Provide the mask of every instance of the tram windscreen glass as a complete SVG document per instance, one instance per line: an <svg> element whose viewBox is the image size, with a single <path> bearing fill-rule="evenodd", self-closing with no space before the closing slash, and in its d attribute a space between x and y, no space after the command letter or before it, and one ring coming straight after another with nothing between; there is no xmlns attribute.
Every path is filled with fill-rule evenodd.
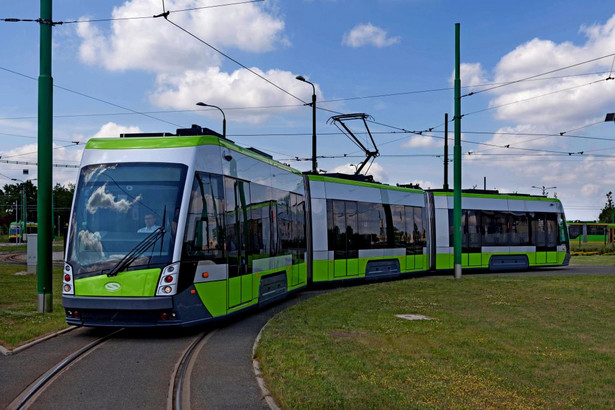
<svg viewBox="0 0 615 410"><path fill-rule="evenodd" d="M163 234L152 244L148 244L148 249L140 250L127 270L161 266L171 262L182 193L185 182L187 166L177 164L124 163L118 164L103 164L84 167L81 171L76 191L72 219L68 255L75 274L103 274L109 271L128 254L143 246L144 238L162 227Z"/></svg>

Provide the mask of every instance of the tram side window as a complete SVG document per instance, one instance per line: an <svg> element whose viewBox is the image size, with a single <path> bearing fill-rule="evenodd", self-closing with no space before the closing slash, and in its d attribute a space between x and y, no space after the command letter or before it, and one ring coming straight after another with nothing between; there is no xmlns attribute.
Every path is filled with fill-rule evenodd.
<svg viewBox="0 0 615 410"><path fill-rule="evenodd" d="M347 249L347 258L358 258L358 206L356 202L346 202L346 227Z"/></svg>
<svg viewBox="0 0 615 410"><path fill-rule="evenodd" d="M532 244L538 248L536 250L545 249L547 245L547 239L546 237L547 233L547 229L546 218L544 213L530 213L531 219Z"/></svg>
<svg viewBox="0 0 615 410"><path fill-rule="evenodd" d="M557 213L557 221L559 229L559 239L558 243L559 245L567 243L568 241L567 235L568 233L565 219L561 213Z"/></svg>
<svg viewBox="0 0 615 410"><path fill-rule="evenodd" d="M183 252L187 258L199 260L208 259L223 264L223 248L224 244L223 237L223 229L224 207L221 177L197 172L192 189L185 232Z"/></svg>
<svg viewBox="0 0 615 410"><path fill-rule="evenodd" d="M558 238L559 229L558 228L557 218L557 214L553 213L546 213L547 239L547 247L552 248L556 247L559 243Z"/></svg>
<svg viewBox="0 0 615 410"><path fill-rule="evenodd" d="M280 255L292 255L293 253L292 238L293 240L292 229L291 198L289 193L288 193L282 197L278 197L277 202L277 221Z"/></svg>
<svg viewBox="0 0 615 410"><path fill-rule="evenodd" d="M506 214L494 211L481 211L482 218L483 230L483 246L500 246L509 244L507 236L508 232L507 225L507 219Z"/></svg>
<svg viewBox="0 0 615 410"><path fill-rule="evenodd" d="M392 230L394 239L393 240L393 246L396 248L407 248L409 245L409 240L410 232L406 227L406 218L405 207L402 205L390 205L391 213ZM390 238L389 239L389 243L391 243Z"/></svg>
<svg viewBox="0 0 615 410"><path fill-rule="evenodd" d="M272 233L271 208L272 202L268 187L251 182L250 187L250 203L248 206L248 244L249 253L255 257L268 255L272 255ZM248 258L250 262L254 258Z"/></svg>
<svg viewBox="0 0 615 410"><path fill-rule="evenodd" d="M513 212L509 214L510 223L509 221L510 231L509 235L510 239L510 246L525 246L530 244L529 223L528 217L526 213L517 213Z"/></svg>
<svg viewBox="0 0 615 410"><path fill-rule="evenodd" d="M292 214L292 232L293 236L294 258L297 262L303 262L305 258L306 246L305 204L305 202L302 195L291 193L292 202L291 216Z"/></svg>
<svg viewBox="0 0 615 410"><path fill-rule="evenodd" d="M582 233L582 225L568 225L568 229L569 235L571 240L574 239L578 238Z"/></svg>
<svg viewBox="0 0 615 410"><path fill-rule="evenodd" d="M467 251L476 251L480 252L481 244L482 244L480 218L480 211L474 210L467 210L462 214L465 218L465 225L462 220L464 237L463 238L463 247L467 248L466 252Z"/></svg>
<svg viewBox="0 0 615 410"><path fill-rule="evenodd" d="M387 243L387 238L386 223L383 205L381 204L359 202L358 205L358 226L357 245L358 249L369 249L386 247Z"/></svg>
<svg viewBox="0 0 615 410"><path fill-rule="evenodd" d="M412 235L414 243L414 254L423 254L423 248L426 247L426 230L424 216L424 208L417 207L413 207L414 210L413 215L413 228Z"/></svg>
<svg viewBox="0 0 615 410"><path fill-rule="evenodd" d="M224 178L225 202L225 237L227 262L229 266L229 277L240 275L248 274L247 255L247 247L248 233L246 223L249 211L247 202L250 197L250 185L244 181L226 177Z"/></svg>
<svg viewBox="0 0 615 410"><path fill-rule="evenodd" d="M589 225L588 223L587 228L587 234L590 235L604 235L606 227L603 225Z"/></svg>
<svg viewBox="0 0 615 410"><path fill-rule="evenodd" d="M358 257L358 241L357 237L358 229L358 208L357 203L348 201L334 200L328 200L328 213L330 213L328 229L329 245L329 250L334 251L334 259L346 259Z"/></svg>

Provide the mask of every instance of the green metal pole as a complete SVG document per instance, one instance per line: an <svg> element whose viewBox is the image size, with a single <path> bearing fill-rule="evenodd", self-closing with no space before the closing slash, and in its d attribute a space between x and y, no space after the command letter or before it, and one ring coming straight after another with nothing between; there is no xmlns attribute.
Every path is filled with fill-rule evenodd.
<svg viewBox="0 0 615 410"><path fill-rule="evenodd" d="M52 0L40 0L40 72L38 81L38 188L37 209L38 227L37 250L37 278L38 312L52 312L52 228L53 224L51 212L52 172L53 96L52 61Z"/></svg>
<svg viewBox="0 0 615 410"><path fill-rule="evenodd" d="M460 24L456 22L455 29L455 73L454 88L455 98L454 107L455 111L454 132L455 137L454 148L454 226L454 274L456 279L461 278L462 272L462 263L461 259L462 243L461 218L462 220L461 197L462 176L461 151L461 91L460 68Z"/></svg>
<svg viewBox="0 0 615 410"><path fill-rule="evenodd" d="M449 189L448 179L448 113L445 113L445 130L444 135L445 133L444 144L444 182L443 187L444 191Z"/></svg>
<svg viewBox="0 0 615 410"><path fill-rule="evenodd" d="M22 183L22 214L23 230L21 234L22 234L22 240L24 240L28 237L24 236L27 234L27 204L26 187L26 183L24 180Z"/></svg>

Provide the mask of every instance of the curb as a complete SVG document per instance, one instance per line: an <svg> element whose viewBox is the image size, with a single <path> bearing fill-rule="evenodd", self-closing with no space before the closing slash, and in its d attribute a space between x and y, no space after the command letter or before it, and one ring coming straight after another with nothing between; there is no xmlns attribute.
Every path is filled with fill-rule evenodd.
<svg viewBox="0 0 615 410"><path fill-rule="evenodd" d="M256 378L258 384L260 388L262 393L262 397L265 401L271 410L281 410L281 407L277 403L270 393L266 385L264 378L262 377L262 373L259 361L255 359L255 353L261 338L262 333L265 328L269 322L269 320L261 329L258 334L253 345L252 351L253 363L253 368Z"/></svg>
<svg viewBox="0 0 615 410"><path fill-rule="evenodd" d="M5 355L3 356L8 356L19 353L37 344L45 341L68 332L78 328L78 326L68 326L70 327L55 332L29 342L23 345L17 347L11 350L4 347L0 345L0 354Z"/></svg>

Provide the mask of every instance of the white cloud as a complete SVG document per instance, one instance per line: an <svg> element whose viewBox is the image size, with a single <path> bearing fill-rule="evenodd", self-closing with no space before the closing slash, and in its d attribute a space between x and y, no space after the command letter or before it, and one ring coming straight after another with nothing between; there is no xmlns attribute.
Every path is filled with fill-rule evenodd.
<svg viewBox="0 0 615 410"><path fill-rule="evenodd" d="M112 22L109 31L105 32L87 23L78 25L78 34L82 40L79 57L86 63L99 65L110 71L133 70L149 71L156 75L155 89L149 94L150 102L162 108L193 109L196 102L201 101L223 107L255 107L297 104L303 103L285 93L283 89L305 101L310 101L311 88L295 79L296 75L287 71L272 69L265 72L257 68L250 68L282 89L278 89L244 68L231 72L221 71L223 56L160 18L156 19L133 20ZM257 53L264 53L289 44L284 34L285 22L277 16L275 3L262 8L254 4L244 4L240 7L209 8L205 10L186 13L171 13L169 19L223 52L230 48ZM112 11L112 18L153 15L161 11L160 0L130 0ZM272 110L243 110L232 120L256 123L267 119ZM200 0L172 0L165 2L166 9L171 11L203 6ZM234 116L232 112L226 112L227 116Z"/></svg>
<svg viewBox="0 0 615 410"><path fill-rule="evenodd" d="M389 37L386 31L379 27L375 26L370 23L357 25L343 36L342 44L354 48L370 45L380 48L390 46L398 43L402 40L399 36Z"/></svg>
<svg viewBox="0 0 615 410"><path fill-rule="evenodd" d="M116 71L132 69L156 72L173 72L182 71L187 67L212 67L220 64L220 55L187 34L167 22L163 18L153 19L118 21L112 22L108 33L89 23L77 24L77 32L82 40L79 51L82 61L94 65L101 65L107 69ZM239 7L212 8L201 11L171 13L168 19L217 48L236 48L244 51L260 53L273 50L277 45L286 45L289 41L283 36L284 25L283 21L254 4L245 4ZM112 18L121 18L152 15L162 11L160 0L133 0L113 9ZM166 0L166 10L178 10L202 6L202 2L195 0Z"/></svg>
<svg viewBox="0 0 615 410"><path fill-rule="evenodd" d="M222 72L218 67L212 67L204 71L188 70L181 74L162 74L157 77L157 87L150 97L151 101L158 106L166 108L181 109L194 108L196 102L201 101L223 107L257 107L283 105L295 105L302 106L301 102L271 85L247 70L241 69L230 73ZM250 69L291 93L306 101L311 99L312 88L296 80L296 75L288 71L276 70L271 70L264 72L257 68ZM262 110L243 109L236 111L226 111L227 119L232 116L234 121L240 121L256 123L265 120L268 114L264 114ZM318 85L316 85L316 95L321 95ZM210 115L220 117L217 112ZM210 109L203 112L209 113ZM270 114L272 110L266 110Z"/></svg>
<svg viewBox="0 0 615 410"><path fill-rule="evenodd" d="M430 136L416 135L410 138L409 140L402 144L402 148L422 148L441 147L444 143L442 139L438 139Z"/></svg>
<svg viewBox="0 0 615 410"><path fill-rule="evenodd" d="M589 62L544 77L561 77L548 80L538 80L526 81L492 90L494 97L489 106L496 109L496 115L498 119L520 123L527 123L549 125L557 124L563 131L576 126L599 113L606 112L612 105L615 95L615 81L603 81L608 75L580 75L572 77L569 75L597 72L609 72L613 59L610 57ZM587 39L585 43L578 46L569 42L557 43L536 38L521 45L503 57L496 66L494 71L496 83L513 81L595 59L613 53L612 43L615 43L615 14L603 25L596 25L580 28Z"/></svg>
<svg viewBox="0 0 615 410"><path fill-rule="evenodd" d="M585 184L581 189L581 194L586 197L595 197L599 192L600 194L600 188L598 185L590 183L591 184Z"/></svg>
<svg viewBox="0 0 615 410"><path fill-rule="evenodd" d="M112 137L116 138L120 136L120 134L129 133L138 133L142 132L139 127L133 126L125 126L119 125L113 122L108 122L102 126L100 130L92 136L93 138L106 137Z"/></svg>
<svg viewBox="0 0 615 410"><path fill-rule="evenodd" d="M488 83L487 75L485 71L480 63L460 63L460 75L461 85L464 87L472 87L474 86ZM455 73L454 71L449 79L449 82L452 86L454 83Z"/></svg>

